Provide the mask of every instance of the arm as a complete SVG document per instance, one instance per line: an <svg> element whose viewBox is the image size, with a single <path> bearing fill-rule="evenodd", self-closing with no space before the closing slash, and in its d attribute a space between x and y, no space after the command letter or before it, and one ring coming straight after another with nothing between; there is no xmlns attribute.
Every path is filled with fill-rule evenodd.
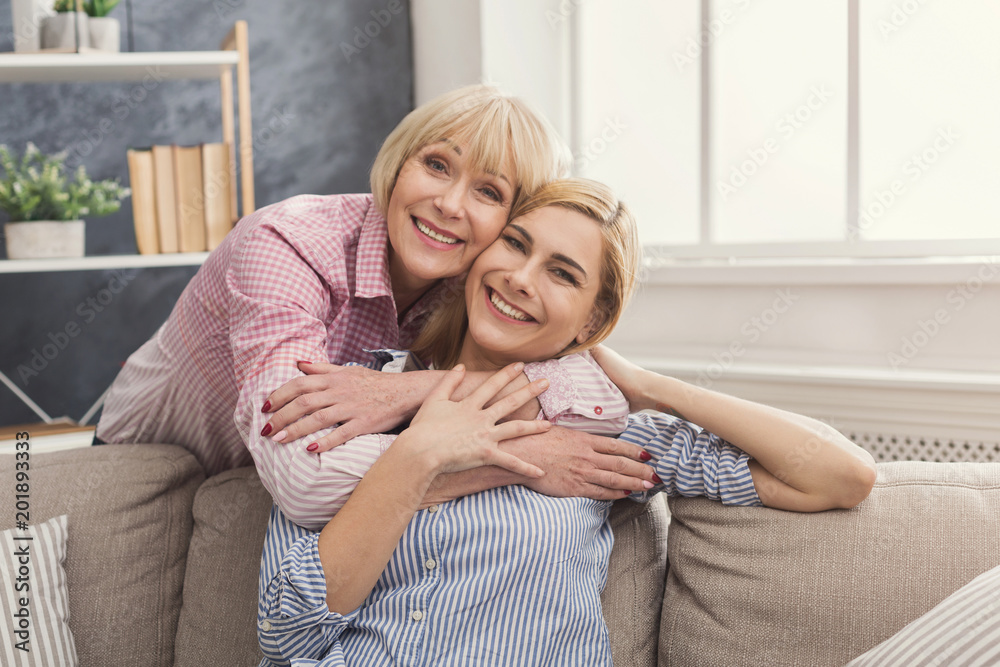
<svg viewBox="0 0 1000 667"><path fill-rule="evenodd" d="M234 374L239 391L234 417L237 428L254 460L262 482L280 507L294 521L309 522L310 494L320 493L329 480L330 467L305 451L305 445L288 447L278 445L261 434L267 418L259 408L269 393L297 375L296 360L314 358L326 354L327 329L326 321L335 305L331 301L333 291L318 275L289 241L268 225L260 225L244 241L227 274L230 315L229 343L233 357Z"/></svg>
<svg viewBox="0 0 1000 667"><path fill-rule="evenodd" d="M604 347L594 350L595 358L625 394L633 410L656 409L692 422L741 449L754 459L748 465L760 499L767 506L796 511L818 511L835 508L851 508L865 499L874 484L876 472L872 456L832 428L814 419L725 395L643 370Z"/></svg>
<svg viewBox="0 0 1000 667"><path fill-rule="evenodd" d="M343 366L299 361L298 367L305 375L292 379L271 393L262 404L276 441L284 443L301 440L319 445L313 451L324 452L339 446L357 435L386 432L410 420L447 371L425 370L388 374L357 366ZM468 396L492 375L484 371L467 372L456 394L460 399ZM541 408L537 399L532 399L508 418L513 419L534 419ZM500 398L529 383L529 378L522 374L517 382L504 389ZM337 429L328 432L329 428L338 425Z"/></svg>

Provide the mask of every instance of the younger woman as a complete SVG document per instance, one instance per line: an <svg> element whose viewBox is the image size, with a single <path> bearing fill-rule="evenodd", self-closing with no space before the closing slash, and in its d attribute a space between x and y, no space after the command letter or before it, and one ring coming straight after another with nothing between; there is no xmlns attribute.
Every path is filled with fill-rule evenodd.
<svg viewBox="0 0 1000 667"><path fill-rule="evenodd" d="M561 356L594 345L610 332L634 286L638 257L635 229L629 212L602 185L572 179L549 184L519 208L499 240L475 261L464 286L467 316L434 323L441 332L452 326L464 331L458 346L430 345L436 364L459 363L422 406L410 426L390 446L388 439L378 460L357 463L366 473L340 509L318 534L299 528L274 509L262 560L259 638L268 660L281 665L292 659L321 660L323 665L458 664L610 664L610 648L599 602L613 538L607 520L611 503L577 498L551 498L517 485L487 490L441 504L429 504L426 497L438 475L497 464L528 480L542 473L498 446L506 438L547 430L548 422L496 422L549 385L540 379L485 408L494 393L522 371L518 362L559 358L549 369L566 373L551 389L564 408L547 411L555 422L581 429L620 432L626 427L627 400L586 355ZM729 438L734 445L673 416L632 416L629 427L652 453L656 484L649 490L704 495L729 503L813 510L860 503L873 484L873 462L861 450L818 422L670 381L657 381L606 354L608 365L634 400L663 402ZM466 368L501 371L463 401L451 400ZM805 446L811 457L804 468L791 454ZM341 448L350 459L350 442Z"/></svg>

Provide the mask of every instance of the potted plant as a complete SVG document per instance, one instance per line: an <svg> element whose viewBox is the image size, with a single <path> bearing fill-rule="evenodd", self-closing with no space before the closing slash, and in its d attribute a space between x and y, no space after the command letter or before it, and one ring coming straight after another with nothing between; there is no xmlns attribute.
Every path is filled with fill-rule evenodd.
<svg viewBox="0 0 1000 667"><path fill-rule="evenodd" d="M106 16L118 5L120 0L86 0L83 4L84 11L88 16L89 38L91 47L99 50L115 52L120 52L120 23L117 19Z"/></svg>
<svg viewBox="0 0 1000 667"><path fill-rule="evenodd" d="M29 142L22 157L18 160L5 145L0 145L0 165L2 172L0 179L0 209L6 212L11 219L4 227L8 259L27 259L47 257L82 257L84 253L84 216L97 217L114 213L120 208L122 199L130 195L130 190L120 185L118 180L90 181L82 164L76 171L74 179L67 176L65 166L66 152L46 156L34 144Z"/></svg>
<svg viewBox="0 0 1000 667"><path fill-rule="evenodd" d="M78 7L78 0L55 0L54 8L56 15L45 18L42 25L41 43L42 49L68 49L76 51L82 48L90 46L87 14L83 11L77 11L83 6Z"/></svg>

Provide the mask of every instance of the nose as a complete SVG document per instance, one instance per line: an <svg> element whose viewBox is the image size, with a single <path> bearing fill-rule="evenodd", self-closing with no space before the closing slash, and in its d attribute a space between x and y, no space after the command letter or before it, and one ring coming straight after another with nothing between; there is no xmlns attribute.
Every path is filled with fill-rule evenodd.
<svg viewBox="0 0 1000 667"><path fill-rule="evenodd" d="M518 266L510 268L507 272L505 279L509 289L518 294L527 298L532 298L535 293L535 283L534 272L530 262L524 262Z"/></svg>
<svg viewBox="0 0 1000 667"><path fill-rule="evenodd" d="M434 204L444 218L451 219L459 219L463 217L465 212L465 185L460 181L454 181L446 186L444 190L440 192L434 200Z"/></svg>

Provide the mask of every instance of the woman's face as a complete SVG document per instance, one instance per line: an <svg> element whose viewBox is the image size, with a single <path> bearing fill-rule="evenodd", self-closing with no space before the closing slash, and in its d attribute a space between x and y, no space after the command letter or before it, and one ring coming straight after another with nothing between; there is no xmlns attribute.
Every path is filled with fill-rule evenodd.
<svg viewBox="0 0 1000 667"><path fill-rule="evenodd" d="M594 304L600 288L603 242L598 223L585 215L559 206L549 206L511 221L497 240L473 264L466 283L466 302L469 319L469 330L463 345L462 360L468 363L478 359L498 367L514 361L534 361L552 358L573 341L584 342L589 338L594 321Z"/></svg>
<svg viewBox="0 0 1000 667"><path fill-rule="evenodd" d="M411 283L431 282L466 272L476 257L495 240L504 227L514 193L515 175L509 161L498 175L470 169L467 151L446 139L422 148L405 162L398 176L389 201L387 213L388 230L391 246L390 259L394 280L398 275Z"/></svg>

